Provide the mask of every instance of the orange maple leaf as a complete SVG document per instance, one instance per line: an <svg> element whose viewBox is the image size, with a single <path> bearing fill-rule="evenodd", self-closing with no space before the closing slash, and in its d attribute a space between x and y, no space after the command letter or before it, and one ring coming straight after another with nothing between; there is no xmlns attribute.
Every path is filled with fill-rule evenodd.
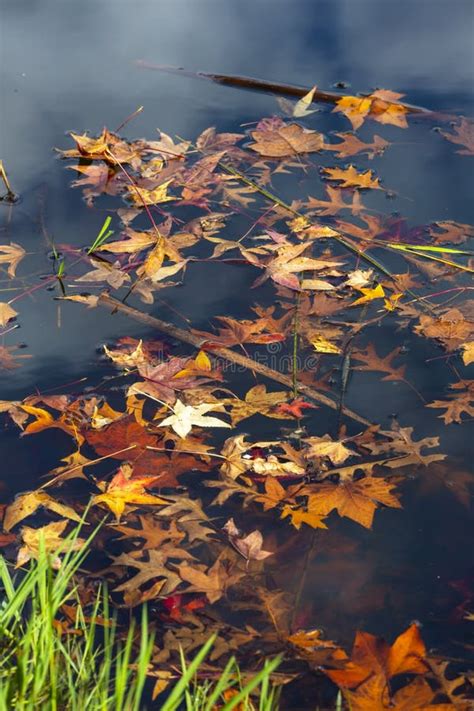
<svg viewBox="0 0 474 711"><path fill-rule="evenodd" d="M133 470L130 464L125 463L120 468L107 487L104 493L92 497L92 504L105 504L115 515L118 522L127 504L163 505L171 503L167 500L150 494L145 491L145 487L149 486L157 480L160 476L148 476L132 477Z"/></svg>

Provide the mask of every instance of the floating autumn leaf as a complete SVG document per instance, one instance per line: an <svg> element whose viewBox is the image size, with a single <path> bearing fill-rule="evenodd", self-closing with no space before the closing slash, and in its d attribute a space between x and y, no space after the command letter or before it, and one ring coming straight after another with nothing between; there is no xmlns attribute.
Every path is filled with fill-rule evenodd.
<svg viewBox="0 0 474 711"><path fill-rule="evenodd" d="M421 465L426 466L436 461L442 460L447 456L441 453L435 454L425 454L421 451L426 448L434 448L439 446L439 437L427 437L417 441L412 440L413 428L406 427L404 428L398 425L394 425L394 429L390 431L383 431L384 440L364 442L363 446L373 453L378 455L389 454L390 458L385 459L384 465L388 467L397 469L401 467L413 465L417 466ZM398 456L392 456L394 453Z"/></svg>
<svg viewBox="0 0 474 711"><path fill-rule="evenodd" d="M253 560L263 560L272 555L272 551L266 551L262 549L263 541L263 537L260 531L256 530L244 537L242 533L236 526L234 521L231 517L222 528L226 533L232 546L248 561Z"/></svg>
<svg viewBox="0 0 474 711"><path fill-rule="evenodd" d="M0 369L9 370L13 370L21 366L21 362L20 361L34 357L30 354L18 354L19 346L15 345L13 346L0 346Z"/></svg>
<svg viewBox="0 0 474 711"><path fill-rule="evenodd" d="M299 507L294 507L288 504L283 507L281 514L282 519L290 517L291 523L298 531L301 527L303 523L313 528L318 528L327 529L327 527L323 521L323 515L318 511L313 511L309 508Z"/></svg>
<svg viewBox="0 0 474 711"><path fill-rule="evenodd" d="M371 118L383 124L391 124L403 128L407 127L406 115L408 109L397 101L404 95L386 90L378 90L366 97L344 96L338 101L333 111L343 113L351 122L355 131L359 128L367 117Z"/></svg>
<svg viewBox="0 0 474 711"><path fill-rule="evenodd" d="M15 318L18 314L10 305L9 303L5 302L0 302L0 325L4 327L8 324L8 322Z"/></svg>
<svg viewBox="0 0 474 711"><path fill-rule="evenodd" d="M364 208L361 200L360 193L355 189L351 195L352 201L345 203L344 198L347 191L327 185L326 188L326 193L329 200L320 200L313 197L309 196L305 204L309 211L315 211L318 215L325 216L335 215L343 209L350 209L353 215L359 215Z"/></svg>
<svg viewBox="0 0 474 711"><path fill-rule="evenodd" d="M231 425L217 418L203 416L208 412L217 410L222 411L223 406L215 403L203 403L197 406L185 405L179 398L175 403L172 409L174 414L166 418L159 423L160 428L170 426L178 435L184 439L192 429L193 425L203 427L223 427L230 428Z"/></svg>
<svg viewBox="0 0 474 711"><path fill-rule="evenodd" d="M317 352L321 353L330 354L336 355L342 353L341 349L338 345L331 342L326 339L320 334L316 334L311 336L311 344Z"/></svg>
<svg viewBox="0 0 474 711"><path fill-rule="evenodd" d="M474 360L474 341L470 341L468 342L462 343L460 347L462 351L462 359L465 366L470 365Z"/></svg>
<svg viewBox="0 0 474 711"><path fill-rule="evenodd" d="M223 561L221 555L210 568L206 569L194 567L185 563L178 566L179 575L183 581L190 583L189 592L201 592L205 593L210 603L215 602L220 599L227 589L246 574L240 570L229 571Z"/></svg>
<svg viewBox="0 0 474 711"><path fill-rule="evenodd" d="M386 688L390 678L400 674L425 674L429 668L426 662L426 649L416 624L412 625L396 639L392 646L388 645L384 640L365 632L357 632L350 660L343 669L326 669L325 674L340 687L352 689L368 679L375 677L379 678L382 688Z"/></svg>
<svg viewBox="0 0 474 711"><path fill-rule="evenodd" d="M267 124L260 122L259 127L254 131L250 133L255 143L250 143L249 148L265 157L281 158L301 154L320 151L323 146L323 138L322 134L304 128L297 124L286 124L282 121L275 120L273 123Z"/></svg>
<svg viewBox="0 0 474 711"><path fill-rule="evenodd" d="M378 355L373 344L369 343L364 351L360 350L355 352L352 357L355 360L364 364L353 367L355 370L366 371L373 371L387 373L381 380L388 381L401 381L405 380L405 372L406 366L404 365L397 367L393 365L392 361L400 355L401 350L398 346L384 357Z"/></svg>
<svg viewBox="0 0 474 711"><path fill-rule="evenodd" d="M288 395L287 391L267 392L265 385L256 385L247 392L243 401L236 398L229 398L223 401L225 405L230 406L230 411L232 426L234 426L243 420L256 414L264 415L270 417L283 418L286 416L280 412L276 406L287 401Z"/></svg>
<svg viewBox="0 0 474 711"><path fill-rule="evenodd" d="M271 454L265 458L257 457L250 462L250 467L252 471L259 475L274 477L291 478L301 478L306 472L305 467L299 463L294 461L283 461L275 455Z"/></svg>
<svg viewBox="0 0 474 711"><path fill-rule="evenodd" d="M36 419L28 424L23 433L25 435L33 434L49 428L57 428L61 429L71 436L75 438L78 443L82 443L83 439L78 429L72 420L70 423L64 415L56 419L45 409L23 403L19 406L27 413L34 416Z"/></svg>
<svg viewBox="0 0 474 711"><path fill-rule="evenodd" d="M140 153L140 147L133 143L128 143L115 134L104 128L100 136L96 138L88 136L85 133L81 135L71 132L70 134L76 144L77 148L64 151L59 151L63 158L70 158L75 157L90 160L103 160L113 165L120 163L129 163L135 168L139 167L141 162Z"/></svg>
<svg viewBox="0 0 474 711"><path fill-rule="evenodd" d="M10 401L0 400L0 413L7 413L15 424L22 430L24 424L28 418L28 414L21 408L21 401Z"/></svg>
<svg viewBox="0 0 474 711"><path fill-rule="evenodd" d="M107 241L95 249L94 252L104 251L116 254L133 254L149 248L157 243L158 237L155 230L145 231L136 231L129 228L123 232L127 238L115 241Z"/></svg>
<svg viewBox="0 0 474 711"><path fill-rule="evenodd" d="M364 173L359 173L354 166L350 165L347 169L337 168L323 168L322 171L328 180L339 181L341 187L345 188L354 187L362 189L382 189L378 178L375 178L371 170L368 170Z"/></svg>
<svg viewBox="0 0 474 711"><path fill-rule="evenodd" d="M88 479L83 468L93 461L82 455L81 451L77 451L61 459L64 464L51 470L48 475L52 477L43 486L44 489L53 486L59 486L71 479L77 478Z"/></svg>
<svg viewBox="0 0 474 711"><path fill-rule="evenodd" d="M75 279L76 282L105 282L115 289L119 289L125 283L131 280L130 276L126 272L121 270L119 262L115 262L113 265L91 258L91 263L96 268Z"/></svg>
<svg viewBox="0 0 474 711"><path fill-rule="evenodd" d="M292 112L293 117L298 118L304 117L316 112L316 110L309 109L313 101L314 94L317 88L315 85L311 90L300 99L295 105Z"/></svg>
<svg viewBox="0 0 474 711"><path fill-rule="evenodd" d="M457 150L456 152L463 155L474 155L474 122L465 118L461 118L460 122L452 127L452 132L444 131L440 131L441 135L449 141L462 147L462 150Z"/></svg>
<svg viewBox="0 0 474 711"><path fill-rule="evenodd" d="M299 418L304 417L304 409L314 409L316 406L300 398L295 398L292 402L286 403L279 403L277 407L277 412L279 413L288 415L292 417Z"/></svg>
<svg viewBox="0 0 474 711"><path fill-rule="evenodd" d="M444 221L436 221L431 225L429 234L437 244L447 243L458 244L465 242L470 237L474 237L474 229L472 225L464 224L449 220Z"/></svg>
<svg viewBox="0 0 474 711"><path fill-rule="evenodd" d="M39 507L43 507L58 514L59 516L65 517L77 522L81 522L81 517L71 507L61 503L42 490L37 490L18 495L12 503L7 507L3 522L3 528L8 532L21 521L27 517L35 513Z"/></svg>
<svg viewBox="0 0 474 711"><path fill-rule="evenodd" d="M154 188L150 190L144 188L138 187L134 185L130 187L128 197L136 207L142 207L145 205L153 205L170 201L175 201L180 198L168 194L168 188L174 179L173 178L166 181Z"/></svg>
<svg viewBox="0 0 474 711"><path fill-rule="evenodd" d="M384 306L385 310L391 312L395 310L399 304L400 299L403 297L403 293L394 293L388 298L384 299Z"/></svg>
<svg viewBox="0 0 474 711"><path fill-rule="evenodd" d="M175 401L175 393L187 390L197 385L201 385L208 380L201 377L195 372L191 375L185 377L182 372L187 369L190 364L190 358L184 358L174 357L156 365L148 362L140 363L138 367L139 374L145 379L143 383L139 381L132 384L128 391L127 395L144 395L159 402L164 401L171 404ZM208 374L202 373L203 376Z"/></svg>
<svg viewBox="0 0 474 711"><path fill-rule="evenodd" d="M123 464L108 485L104 486L104 493L92 497L91 501L92 505L103 504L107 506L114 514L118 522L123 513L126 505L165 505L169 503L169 500L147 493L144 487L149 487L159 479L159 476L146 476L132 477L133 469L131 465L127 464Z"/></svg>
<svg viewBox="0 0 474 711"><path fill-rule="evenodd" d="M16 269L19 263L26 254L25 250L18 244L11 242L10 245L0 245L0 264L8 264L8 268L7 272L10 278L14 278L16 274Z"/></svg>
<svg viewBox="0 0 474 711"><path fill-rule="evenodd" d="M329 435L325 435L322 437L310 437L305 439L305 444L309 446L305 451L305 456L310 459L317 457L328 457L334 465L343 464L349 457L358 456L357 453L345 446L344 441L333 441Z"/></svg>
<svg viewBox="0 0 474 711"><path fill-rule="evenodd" d="M179 530L175 521L171 520L167 529L164 522L156 519L150 515L139 515L138 518L142 528L138 528L122 525L114 525L113 530L118 531L124 535L124 538L140 538L145 542L140 544L140 550L154 549L158 549L167 541L172 540L175 544L180 542L185 537L185 533Z"/></svg>
<svg viewBox="0 0 474 711"><path fill-rule="evenodd" d="M18 551L16 565L17 568L26 564L31 558L38 559L42 549L46 554L51 554L81 549L85 542L84 539L76 537L72 540L65 540L62 536L68 523L67 521L57 521L39 528L23 527L21 531L21 536L23 544ZM61 561L58 555L51 562L53 568L59 569L61 565Z"/></svg>
<svg viewBox="0 0 474 711"><path fill-rule="evenodd" d="M287 491L279 482L277 478L268 476L270 477L265 477L264 488L265 493L255 496L254 501L263 504L263 510L266 511L276 507L279 504L287 498Z"/></svg>
<svg viewBox="0 0 474 711"><path fill-rule="evenodd" d="M203 510L200 501L196 499L190 499L188 495L172 497L171 503L159 512L161 517L171 517L177 520L180 529L186 533L190 544L196 540L206 541L216 532L208 526L209 519Z"/></svg>
<svg viewBox="0 0 474 711"><path fill-rule="evenodd" d="M298 245L286 246L280 247L277 252L277 256L270 259L266 265L264 274L254 282L253 288L259 286L270 277L275 282L289 289L300 290L301 287L300 282L296 274L309 270L314 270L333 269L345 263L341 261L322 260L304 256L300 256L308 249L308 243L303 243Z"/></svg>
<svg viewBox="0 0 474 711"><path fill-rule="evenodd" d="M345 286L350 286L354 288L359 290L364 287L373 281L373 270L371 269L366 270L358 269L350 273L348 277L344 283Z"/></svg>
<svg viewBox="0 0 474 711"><path fill-rule="evenodd" d="M359 297L356 301L352 302L351 306L360 305L371 301L377 299L385 297L385 292L381 284L377 284L377 286L372 288L367 288L361 287L357 289L364 295Z"/></svg>
<svg viewBox="0 0 474 711"><path fill-rule="evenodd" d="M137 569L138 573L114 588L114 592L124 592L126 603L132 607L148 600L164 598L173 592L181 582L180 577L172 570L166 566L168 556L166 552L160 549L147 551L147 558L136 558L136 552L124 553L113 559L113 565L125 566ZM144 594L139 587L155 579L154 584Z"/></svg>
<svg viewBox="0 0 474 711"><path fill-rule="evenodd" d="M330 151L334 151L337 158L346 158L361 153L367 153L368 158L371 159L382 154L389 145L389 142L377 135L373 136L373 143L365 143L352 133L337 133L334 135L341 139L341 142L336 144L324 144L324 150Z"/></svg>
<svg viewBox="0 0 474 711"><path fill-rule="evenodd" d="M399 500L392 492L394 485L382 479L369 476L355 481L343 481L339 484L323 483L314 488L314 492L308 496L308 511L324 517L336 509L341 517L348 517L368 529L372 527L375 510L380 505L396 508L402 508Z"/></svg>
<svg viewBox="0 0 474 711"><path fill-rule="evenodd" d="M281 341L285 339L284 333L269 333L267 327L267 323L265 319L259 319L255 321L242 319L238 320L227 317L216 317L223 325L218 331L217 335L203 331L193 329L193 333L198 336L206 339L206 346L223 345L228 346L241 345L248 343L271 343Z"/></svg>
<svg viewBox="0 0 474 711"><path fill-rule="evenodd" d="M142 348L142 339L133 351L128 350L111 350L105 345L103 346L105 354L116 364L121 367L127 368L132 368L145 361L146 357Z"/></svg>
<svg viewBox="0 0 474 711"><path fill-rule="evenodd" d="M226 439L221 450L221 455L226 461L220 466L220 470L227 478L236 479L249 469L249 463L243 460L242 456L252 445L245 441L245 435L239 435Z"/></svg>
<svg viewBox="0 0 474 711"><path fill-rule="evenodd" d="M322 631L319 629L305 630L301 629L286 638L286 640L293 648L297 653L299 658L305 659L313 668L319 668L333 664L343 664L347 659L346 653L331 640L324 639Z"/></svg>
<svg viewBox="0 0 474 711"><path fill-rule="evenodd" d="M474 332L474 325L472 321L467 320L459 309L451 308L439 317L433 317L426 314L421 315L418 323L414 328L415 333L427 337L436 339L442 342L445 347L448 351L452 351L461 346Z"/></svg>
<svg viewBox="0 0 474 711"><path fill-rule="evenodd" d="M332 111L343 113L351 122L354 130L357 130L363 123L370 111L371 105L371 101L369 97L342 96L337 102L336 106Z"/></svg>
<svg viewBox="0 0 474 711"><path fill-rule="evenodd" d="M451 389L456 391L449 394L449 400L436 400L428 404L427 407L446 410L439 417L444 420L445 424L458 423L462 422L462 415L464 414L470 417L474 417L474 381L463 381L450 385Z"/></svg>
<svg viewBox="0 0 474 711"><path fill-rule="evenodd" d="M82 187L84 197L88 206L92 207L94 198L104 194L115 194L119 188L117 184L120 180L122 176L114 171L108 163L103 162L99 163L93 163L86 165L79 163L66 167L78 173L81 177L71 182L71 187Z"/></svg>

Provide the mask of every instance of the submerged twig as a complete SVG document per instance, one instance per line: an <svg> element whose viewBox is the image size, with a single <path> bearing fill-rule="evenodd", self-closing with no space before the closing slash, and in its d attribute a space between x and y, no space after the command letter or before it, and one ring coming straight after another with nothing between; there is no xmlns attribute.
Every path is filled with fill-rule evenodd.
<svg viewBox="0 0 474 711"><path fill-rule="evenodd" d="M132 307L128 306L107 294L102 294L98 300L98 305L110 308L114 311L122 312L130 317L164 333L171 337L200 349L206 350L207 340ZM242 366L263 376L280 383L292 390L293 386L292 378L265 365L257 362L248 357L224 347L214 348L210 349L211 355ZM334 400L303 383L298 383L298 392L313 400L326 406L336 411L338 410L338 403ZM343 407L342 411L344 415L359 423L370 427L372 423L362 416L347 407Z"/></svg>

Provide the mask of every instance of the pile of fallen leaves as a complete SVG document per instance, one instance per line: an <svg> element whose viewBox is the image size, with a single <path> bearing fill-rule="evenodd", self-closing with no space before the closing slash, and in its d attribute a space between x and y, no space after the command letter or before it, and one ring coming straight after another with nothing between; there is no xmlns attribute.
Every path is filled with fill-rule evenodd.
<svg viewBox="0 0 474 711"><path fill-rule="evenodd" d="M214 632L217 641L204 672L212 678L233 652L248 660L283 652L288 662L275 677L283 684L300 677L306 668L320 670L341 688L352 711L367 709L468 709L469 676L451 677L444 662L428 654L414 624L390 646L369 634L358 631L351 658L341 647L307 626L307 615L299 609L301 589L286 586L288 556L301 556L302 535L320 528L328 537L338 516L369 530L385 508L401 509L405 480L422 474L425 467L445 458L437 437L417 437L411 426L369 424L362 428L344 420L344 403L351 371L371 371L418 392L407 376L401 347L380 353L369 338L375 325L390 324L443 347L452 381L445 398L426 403L449 425L474 416L474 388L465 371L474 358L468 279L472 269L468 251L458 247L474 234L472 227L447 220L412 229L401 219L377 215L363 206L363 191L386 190L374 169L360 171L350 163L320 170L326 195L284 202L273 193L272 182L281 173L311 170L315 153L328 153L344 160L364 155L373 160L390 146L378 134L367 144L350 132L336 134L337 142L294 121L274 117L261 120L248 134L204 131L193 144L161 133L157 141L129 141L105 129L99 137L71 134L75 147L64 152L90 206L102 195L120 197L121 232L86 251L68 248L70 262L55 275L66 299L97 307L103 289L152 304L157 291L183 282L187 268L198 268L198 261L230 261L255 271L254 287L274 288L271 304L255 303L251 319L222 315L214 332L190 329L201 345L198 353L174 352L169 343L121 338L103 351L122 385L120 395L104 386L86 394L32 395L21 401L0 401L0 407L26 437L57 428L70 443L70 452L36 490L22 493L4 509L1 543L14 553L18 567L38 555L40 535L58 566L57 550L70 527L85 516L88 528L105 521L93 543L108 560L95 574L110 580L113 599L121 609L150 603L157 639L150 675L156 678L155 696L174 678L180 647L189 655ZM293 388L257 382L243 394L234 392L235 379L212 354L219 346L253 354L270 346L281 348ZM367 119L404 128L408 119L399 95L380 90L367 97L342 97L334 110L349 118L355 131ZM298 391L299 383L330 395L337 381L336 415L322 434L314 435L304 424L317 405ZM274 438L264 441L243 432L240 425L256 415L274 421ZM25 253L19 245L0 246L10 278ZM0 304L0 323L5 327L18 314L9 302ZM463 121L445 138L464 145L468 122ZM465 504L472 479L455 481L458 498ZM11 353L0 351L4 367L15 367ZM393 272L373 254L390 254ZM91 577L85 578L80 589L86 604ZM293 116L306 115L300 101ZM313 544L305 539L310 563Z"/></svg>

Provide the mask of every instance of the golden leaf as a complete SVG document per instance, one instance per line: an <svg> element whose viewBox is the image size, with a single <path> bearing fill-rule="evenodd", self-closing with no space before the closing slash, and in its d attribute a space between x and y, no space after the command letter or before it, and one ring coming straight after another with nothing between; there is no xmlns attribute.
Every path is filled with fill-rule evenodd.
<svg viewBox="0 0 474 711"><path fill-rule="evenodd" d="M8 303L4 302L0 302L0 326L6 326L9 321L16 317L18 314Z"/></svg>
<svg viewBox="0 0 474 711"><path fill-rule="evenodd" d="M363 296L359 298L350 305L352 306L358 305L366 303L378 298L384 298L385 294L384 290L381 284L379 284L374 288L360 288L359 290L362 292Z"/></svg>

